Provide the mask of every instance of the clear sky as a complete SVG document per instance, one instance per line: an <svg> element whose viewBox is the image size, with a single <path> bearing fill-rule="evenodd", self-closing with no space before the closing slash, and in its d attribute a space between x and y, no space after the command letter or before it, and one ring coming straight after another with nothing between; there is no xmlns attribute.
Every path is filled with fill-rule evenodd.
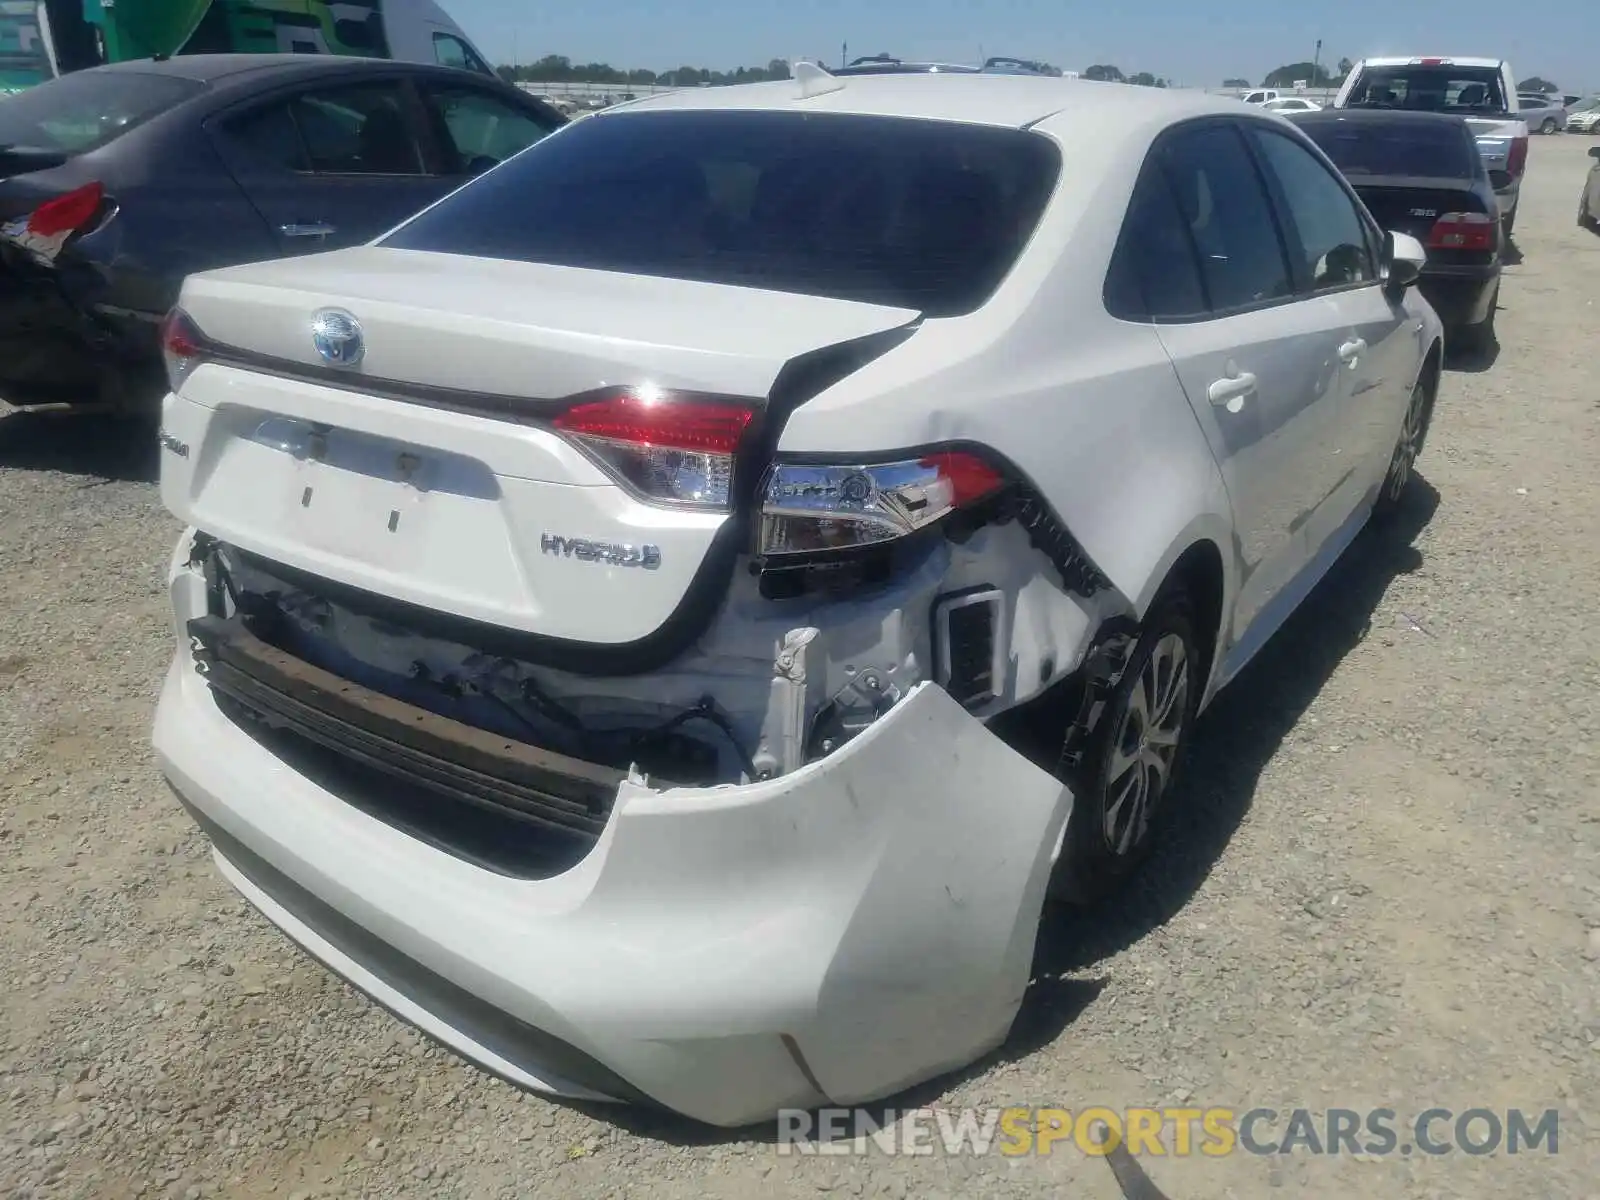
<svg viewBox="0 0 1600 1200"><path fill-rule="evenodd" d="M1568 90L1600 87L1600 9L1590 0L1524 5L1497 0L1336 0L1330 4L1289 0L1119 0L1095 5L1027 0L441 0L482 49L498 62L530 61L549 53L659 71L683 65L724 69L801 56L836 62L845 41L852 56L884 52L903 57L973 62L980 52L1046 60L1069 70L1105 61L1129 73L1145 70L1191 86L1216 86L1232 75L1258 81L1277 65L1310 59L1320 36L1324 63L1389 52L1506 56L1521 78L1539 74Z"/></svg>

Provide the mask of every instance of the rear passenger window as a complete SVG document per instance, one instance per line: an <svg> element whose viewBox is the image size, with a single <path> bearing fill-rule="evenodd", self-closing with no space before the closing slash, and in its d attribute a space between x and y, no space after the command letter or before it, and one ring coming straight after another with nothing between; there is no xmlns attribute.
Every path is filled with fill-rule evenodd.
<svg viewBox="0 0 1600 1200"><path fill-rule="evenodd" d="M378 84L302 94L292 102L294 118L309 154L312 170L320 173L410 175L423 174L421 155L399 86L392 84Z"/></svg>
<svg viewBox="0 0 1600 1200"><path fill-rule="evenodd" d="M1229 126L1216 125L1182 131L1171 137L1158 152L1182 220L1188 226L1199 256L1203 282L1213 311L1222 312L1291 297L1294 289L1271 207L1256 167L1238 131Z"/></svg>
<svg viewBox="0 0 1600 1200"><path fill-rule="evenodd" d="M309 160L293 118L287 105L279 104L252 112L229 121L225 127L226 136L253 164L294 172L310 171Z"/></svg>
<svg viewBox="0 0 1600 1200"><path fill-rule="evenodd" d="M1297 142L1272 130L1252 128L1249 134L1262 154L1267 169L1278 184L1291 226L1290 241L1301 260L1297 269L1303 286L1323 290L1371 282L1377 278L1377 267L1370 253L1366 225L1347 193L1327 168Z"/></svg>
<svg viewBox="0 0 1600 1200"><path fill-rule="evenodd" d="M1131 199L1108 277L1105 300L1111 315L1128 320L1183 320L1205 315L1208 307L1191 238L1163 170L1152 161L1143 171Z"/></svg>

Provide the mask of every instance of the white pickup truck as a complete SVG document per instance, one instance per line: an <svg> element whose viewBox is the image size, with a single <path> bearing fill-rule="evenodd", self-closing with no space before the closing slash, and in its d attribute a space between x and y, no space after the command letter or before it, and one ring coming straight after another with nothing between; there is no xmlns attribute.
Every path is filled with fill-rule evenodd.
<svg viewBox="0 0 1600 1200"><path fill-rule="evenodd" d="M1395 57L1364 58L1350 71L1334 102L1334 108L1388 108L1440 112L1463 117L1475 136L1496 193L1503 229L1508 236L1514 227L1521 181L1526 169L1530 130L1519 113L1514 72L1506 60L1482 57Z"/></svg>

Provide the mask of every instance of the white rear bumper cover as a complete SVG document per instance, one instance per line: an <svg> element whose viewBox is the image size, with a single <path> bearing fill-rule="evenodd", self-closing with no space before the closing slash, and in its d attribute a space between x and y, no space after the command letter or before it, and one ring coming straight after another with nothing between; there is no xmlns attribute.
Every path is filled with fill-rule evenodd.
<svg viewBox="0 0 1600 1200"><path fill-rule="evenodd" d="M565 1066L587 1058L643 1097L698 1120L729 1127L767 1119L782 1107L871 1101L975 1060L1004 1040L1026 989L1046 879L1072 797L1060 782L1016 754L936 687L923 685L839 753L784 778L738 787L654 792L624 785L604 834L581 864L554 878L531 881L500 876L431 847L350 806L283 763L222 715L182 649L166 677L153 735L161 767L176 790L215 834L222 873L294 941L384 1005L485 1068L535 1090L593 1099L618 1093ZM199 581L179 570L172 585L178 627L201 610Z"/></svg>

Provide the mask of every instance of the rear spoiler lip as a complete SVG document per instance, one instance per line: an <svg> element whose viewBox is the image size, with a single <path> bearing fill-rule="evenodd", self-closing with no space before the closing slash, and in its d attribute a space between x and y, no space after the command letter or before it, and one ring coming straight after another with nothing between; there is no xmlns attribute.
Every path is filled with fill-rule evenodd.
<svg viewBox="0 0 1600 1200"><path fill-rule="evenodd" d="M1358 193L1364 188L1450 191L1455 192L1470 192L1475 190L1482 181L1476 176L1468 177L1439 177L1396 175L1354 175L1347 177L1351 185Z"/></svg>

